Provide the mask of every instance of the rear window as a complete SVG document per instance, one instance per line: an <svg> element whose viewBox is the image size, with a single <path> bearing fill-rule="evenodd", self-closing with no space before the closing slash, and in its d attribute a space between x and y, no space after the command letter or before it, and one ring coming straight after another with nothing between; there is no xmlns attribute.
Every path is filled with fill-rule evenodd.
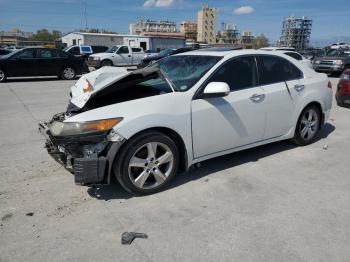
<svg viewBox="0 0 350 262"><path fill-rule="evenodd" d="M92 53L92 50L90 46L81 46L80 49L81 49L81 53Z"/></svg>
<svg viewBox="0 0 350 262"><path fill-rule="evenodd" d="M303 76L302 72L294 65L285 59L275 56L269 56L259 56L261 71L262 76L261 83L264 85L282 82L302 78Z"/></svg>
<svg viewBox="0 0 350 262"><path fill-rule="evenodd" d="M132 52L140 52L143 50L140 48L132 48Z"/></svg>

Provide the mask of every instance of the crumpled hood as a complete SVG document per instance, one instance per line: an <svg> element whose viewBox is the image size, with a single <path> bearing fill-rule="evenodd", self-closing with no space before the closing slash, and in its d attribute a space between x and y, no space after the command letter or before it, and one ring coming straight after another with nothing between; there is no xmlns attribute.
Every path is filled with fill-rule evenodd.
<svg viewBox="0 0 350 262"><path fill-rule="evenodd" d="M71 103L80 108L82 108L89 99L93 94L114 83L130 74L125 68L111 67L102 67L102 68L86 74L81 77L71 88Z"/></svg>

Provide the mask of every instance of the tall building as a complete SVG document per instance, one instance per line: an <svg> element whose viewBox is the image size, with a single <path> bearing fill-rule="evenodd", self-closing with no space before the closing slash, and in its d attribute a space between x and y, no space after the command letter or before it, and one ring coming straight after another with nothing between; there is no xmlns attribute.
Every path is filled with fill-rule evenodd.
<svg viewBox="0 0 350 262"><path fill-rule="evenodd" d="M184 35L185 39L191 40L195 42L197 41L197 24L196 22L188 21L183 21L180 25L180 32Z"/></svg>
<svg viewBox="0 0 350 262"><path fill-rule="evenodd" d="M197 37L197 41L205 43L212 44L216 43L216 24L218 9L209 7L208 4L204 4L202 8L202 10L198 11L198 20Z"/></svg>
<svg viewBox="0 0 350 262"><path fill-rule="evenodd" d="M293 47L298 51L306 49L309 45L312 25L312 20L311 20L304 16L301 18L296 18L293 16L284 19L283 24L281 37L278 43L279 46Z"/></svg>

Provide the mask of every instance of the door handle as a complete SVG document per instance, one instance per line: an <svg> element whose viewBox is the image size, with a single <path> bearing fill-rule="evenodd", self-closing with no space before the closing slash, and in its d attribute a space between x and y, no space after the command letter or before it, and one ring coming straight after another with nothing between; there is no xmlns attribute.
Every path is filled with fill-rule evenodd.
<svg viewBox="0 0 350 262"><path fill-rule="evenodd" d="M131 55L128 55L128 57L131 57Z"/></svg>
<svg viewBox="0 0 350 262"><path fill-rule="evenodd" d="M265 94L253 94L250 98L252 101L256 103L261 102L265 99Z"/></svg>
<svg viewBox="0 0 350 262"><path fill-rule="evenodd" d="M297 92L301 92L305 87L305 85L300 84L296 84L294 87L294 88Z"/></svg>

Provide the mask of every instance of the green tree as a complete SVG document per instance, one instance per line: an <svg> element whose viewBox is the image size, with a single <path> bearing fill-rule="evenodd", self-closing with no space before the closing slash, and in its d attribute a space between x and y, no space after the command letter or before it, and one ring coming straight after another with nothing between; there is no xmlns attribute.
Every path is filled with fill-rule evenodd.
<svg viewBox="0 0 350 262"><path fill-rule="evenodd" d="M255 37L254 42L254 48L258 49L261 48L269 46L269 39L263 34L258 35L260 36Z"/></svg>
<svg viewBox="0 0 350 262"><path fill-rule="evenodd" d="M37 32L33 34L33 35L30 39L30 40L35 41L52 42L53 42L58 39L62 36L61 32L57 30L52 30L54 31L50 32L46 29L39 29L41 30L37 30Z"/></svg>

